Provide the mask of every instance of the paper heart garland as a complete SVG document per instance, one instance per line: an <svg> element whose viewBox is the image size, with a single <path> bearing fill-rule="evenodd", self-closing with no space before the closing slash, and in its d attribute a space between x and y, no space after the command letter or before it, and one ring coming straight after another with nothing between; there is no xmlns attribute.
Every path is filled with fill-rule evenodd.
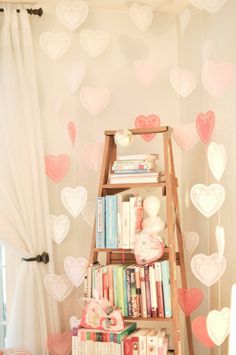
<svg viewBox="0 0 236 355"><path fill-rule="evenodd" d="M159 127L160 125L160 119L157 115L153 114L152 114L148 116L141 115L139 116L135 119L135 127L138 128L152 128ZM154 132L153 134L142 134L141 136L144 140L148 142L152 140L155 136Z"/></svg>
<svg viewBox="0 0 236 355"><path fill-rule="evenodd" d="M198 115L196 119L196 125L197 131L203 143L207 144L212 134L215 123L215 117L214 112L210 111L209 110L206 114L200 113Z"/></svg>
<svg viewBox="0 0 236 355"><path fill-rule="evenodd" d="M195 88L197 84L197 80L194 73L191 71L186 69L182 69L177 67L174 68L173 67L169 73L169 78L172 85L178 94L184 98L191 94L191 93Z"/></svg>
<svg viewBox="0 0 236 355"><path fill-rule="evenodd" d="M3 355L31 355L33 354L29 351L25 349L21 348L5 348L1 350L0 349L0 354Z"/></svg>
<svg viewBox="0 0 236 355"><path fill-rule="evenodd" d="M200 280L203 284L209 287L211 286L219 280L224 273L226 269L227 263L225 257L222 255L216 253L208 256L209 255L201 254L197 254L192 258L191 263L191 267L192 271L196 278Z"/></svg>
<svg viewBox="0 0 236 355"><path fill-rule="evenodd" d="M191 4L200 10L205 10L211 13L215 13L219 11L222 6L223 6L226 1L227 0L192 0L188 0Z"/></svg>
<svg viewBox="0 0 236 355"><path fill-rule="evenodd" d="M63 188L61 192L61 198L62 202L65 207L74 218L76 218L82 211L85 206L87 199L87 191L84 187L80 186L79 186L75 188L67 187Z"/></svg>
<svg viewBox="0 0 236 355"><path fill-rule="evenodd" d="M194 232L190 232L184 235L184 246L186 251L189 257L191 255L196 248L199 242L199 240L200 238L198 233Z"/></svg>
<svg viewBox="0 0 236 355"><path fill-rule="evenodd" d="M200 316L199 316L192 321L192 330L194 334L198 341L208 348L213 348L214 346L214 344L210 338L207 331L206 322L206 317Z"/></svg>
<svg viewBox="0 0 236 355"><path fill-rule="evenodd" d="M218 225L216 227L216 231L215 231L217 246L218 252L221 256L222 255L224 254L225 244L225 235L224 228Z"/></svg>
<svg viewBox="0 0 236 355"><path fill-rule="evenodd" d="M215 63L209 60L207 60L204 64L202 71L202 82L205 88L211 96L218 98L218 97L222 96L225 92L230 86L235 79L236 70L234 65L230 63L225 62Z"/></svg>
<svg viewBox="0 0 236 355"><path fill-rule="evenodd" d="M80 326L81 320L82 319L79 319L75 316L71 316L69 322L71 331L73 328L76 328Z"/></svg>
<svg viewBox="0 0 236 355"><path fill-rule="evenodd" d="M75 287L78 287L84 280L86 275L88 263L88 261L84 258L83 257L75 258L71 256L69 256L64 259L64 268L67 275L70 280Z"/></svg>
<svg viewBox="0 0 236 355"><path fill-rule="evenodd" d="M71 40L70 36L66 33L62 32L58 33L48 32L46 32L41 34L40 39L40 45L43 50L51 59L56 60L58 59L65 54L65 53L69 48L71 44Z"/></svg>
<svg viewBox="0 0 236 355"><path fill-rule="evenodd" d="M53 240L58 244L60 244L64 239L68 233L69 232L70 224L69 218L65 215L55 216L56 215L52 215L50 216L51 220L51 228Z"/></svg>
<svg viewBox="0 0 236 355"><path fill-rule="evenodd" d="M83 62L79 62L79 61L72 65L71 65L65 78L65 83L68 89L71 93L75 93L79 87L84 78L85 74L85 65Z"/></svg>
<svg viewBox="0 0 236 355"><path fill-rule="evenodd" d="M47 347L51 355L69 355L71 354L72 346L72 335L70 331L66 331L68 332L61 333L49 334L47 341Z"/></svg>
<svg viewBox="0 0 236 355"><path fill-rule="evenodd" d="M208 147L207 154L209 167L213 175L216 179L219 182L224 172L226 167L226 163L227 159L226 150L223 144L218 144L214 142L211 142Z"/></svg>
<svg viewBox="0 0 236 355"><path fill-rule="evenodd" d="M151 63L150 61L136 60L133 64L133 68L134 74L139 83L145 87L149 87L156 79L157 78L158 70L156 63Z"/></svg>
<svg viewBox="0 0 236 355"><path fill-rule="evenodd" d="M190 195L192 201L194 205L198 210L200 212L205 216L208 218L212 216L214 214L219 210L223 203L225 198L225 190L223 186L219 184L213 184L208 186L201 184L196 184L191 188Z"/></svg>
<svg viewBox="0 0 236 355"><path fill-rule="evenodd" d="M197 288L193 288L187 289L181 288L179 289L178 290L178 301L181 308L186 316L189 316L193 311L197 309L202 302L203 300L203 294L201 290Z"/></svg>
<svg viewBox="0 0 236 355"><path fill-rule="evenodd" d="M80 32L79 39L80 37L80 43L83 48L90 56L95 58L96 57L103 53L106 49L108 45L109 41L109 37L107 33L103 31L94 31L89 29L85 29Z"/></svg>
<svg viewBox="0 0 236 355"><path fill-rule="evenodd" d="M126 35L121 35L119 38L119 45L122 52L125 57L132 62L137 60L146 58L148 53L148 49L147 44L143 41L139 39L133 39Z"/></svg>
<svg viewBox="0 0 236 355"><path fill-rule="evenodd" d="M220 346L224 341L228 335L229 334L230 326L230 310L227 306L220 311L214 310L213 309L210 313L209 311L206 321L206 323L208 334L211 339L216 345Z"/></svg>
<svg viewBox="0 0 236 355"><path fill-rule="evenodd" d="M134 252L136 261L138 265L143 265L157 260L161 258L164 253L164 246L163 242L160 237L151 235L148 231L149 230L143 230L139 235L138 233L135 237L134 246Z"/></svg>
<svg viewBox="0 0 236 355"><path fill-rule="evenodd" d="M85 20L87 18L88 12L88 7L86 3L82 1L78 0L71 1L65 0L66 1L61 1L57 3L56 9L56 13L59 20L70 30L74 30L80 26Z"/></svg>
<svg viewBox="0 0 236 355"><path fill-rule="evenodd" d="M54 182L60 182L68 172L70 164L70 159L67 155L63 154L61 155L56 156L52 155L49 155L45 156L45 159L46 173L50 179L51 178Z"/></svg>
<svg viewBox="0 0 236 355"><path fill-rule="evenodd" d="M82 104L91 114L95 115L99 114L104 111L104 109L108 106L110 99L110 90L104 87L96 87L98 88L90 87L85 87L81 89L80 94L80 100Z"/></svg>
<svg viewBox="0 0 236 355"><path fill-rule="evenodd" d="M183 151L187 151L191 149L197 142L200 139L196 130L196 126L194 123L190 123L185 125L184 124L180 124L174 127L173 128L173 137L175 141L178 145Z"/></svg>
<svg viewBox="0 0 236 355"><path fill-rule="evenodd" d="M191 11L189 9L184 9L179 15L179 19L181 32L183 35L188 25L191 18Z"/></svg>
<svg viewBox="0 0 236 355"><path fill-rule="evenodd" d="M67 126L69 135L72 143L73 147L75 146L76 135L76 131L77 131L76 125L75 123L71 121L72 122L69 122Z"/></svg>
<svg viewBox="0 0 236 355"><path fill-rule="evenodd" d="M73 288L72 284L65 273L64 273L60 275L59 276L53 273L49 274L44 277L44 285L48 293L54 298L58 301L60 302L67 298L71 292Z"/></svg>
<svg viewBox="0 0 236 355"><path fill-rule="evenodd" d="M152 22L153 18L153 11L151 7L152 6L139 4L137 3L133 3L129 8L129 15L132 21L137 27L140 31L145 32L150 26Z"/></svg>

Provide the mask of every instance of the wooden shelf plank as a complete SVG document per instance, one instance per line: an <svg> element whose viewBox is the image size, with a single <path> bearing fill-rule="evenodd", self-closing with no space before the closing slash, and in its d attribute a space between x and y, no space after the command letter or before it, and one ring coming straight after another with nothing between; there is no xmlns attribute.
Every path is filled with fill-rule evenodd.
<svg viewBox="0 0 236 355"><path fill-rule="evenodd" d="M161 187L165 187L166 185L166 183L164 182L157 182L153 183L131 183L109 184L105 184L102 186L104 190L105 189L128 189L140 187L148 188L149 187L154 187L156 188Z"/></svg>
<svg viewBox="0 0 236 355"><path fill-rule="evenodd" d="M104 252L121 253L133 253L132 249L128 249L116 248L115 249L109 248L95 248L94 250L98 252ZM169 253L169 248L167 247L165 248L164 249L164 253Z"/></svg>
<svg viewBox="0 0 236 355"><path fill-rule="evenodd" d="M129 129L129 130L133 135L137 135L153 133L159 133L168 132L166 131L171 130L171 128L167 126L163 126L161 127L157 127L145 128ZM115 130L106 130L105 133L106 136L114 136L116 132Z"/></svg>

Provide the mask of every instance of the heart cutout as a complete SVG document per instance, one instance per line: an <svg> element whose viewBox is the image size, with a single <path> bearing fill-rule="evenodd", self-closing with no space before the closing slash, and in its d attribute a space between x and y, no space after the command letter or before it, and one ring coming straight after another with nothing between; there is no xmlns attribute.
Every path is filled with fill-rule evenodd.
<svg viewBox="0 0 236 355"><path fill-rule="evenodd" d="M189 316L193 311L197 309L202 302L203 300L203 294L201 290L197 288L193 288L187 289L181 288L179 289L178 290L178 301L181 308L186 316Z"/></svg>
<svg viewBox="0 0 236 355"><path fill-rule="evenodd" d="M81 320L82 319L79 319L75 316L71 316L69 322L71 331L73 328L78 328L80 326Z"/></svg>
<svg viewBox="0 0 236 355"><path fill-rule="evenodd" d="M40 45L43 50L51 59L56 60L58 59L65 54L65 53L69 48L71 44L71 40L70 36L66 33L62 32L58 33L48 32L46 32L41 34L40 39Z"/></svg>
<svg viewBox="0 0 236 355"><path fill-rule="evenodd" d="M68 130L68 133L70 137L73 147L75 146L76 134L77 128L76 130L76 125L75 123L71 121L72 122L69 122L67 126Z"/></svg>
<svg viewBox="0 0 236 355"><path fill-rule="evenodd" d="M207 144L212 134L215 123L215 117L214 113L215 112L209 111L205 114L201 113L199 114L198 115L196 119L196 125L197 131L203 143Z"/></svg>
<svg viewBox="0 0 236 355"><path fill-rule="evenodd" d="M76 218L82 211L86 204L87 198L87 191L84 187L80 186L76 187L77 188L65 187L61 192L61 198L62 202L65 207L74 218Z"/></svg>
<svg viewBox="0 0 236 355"><path fill-rule="evenodd" d="M185 98L186 97L190 95L191 93L195 88L197 84L197 80L194 73L189 70L176 67L176 68L171 69L169 76L170 81L173 87L179 95Z"/></svg>
<svg viewBox="0 0 236 355"><path fill-rule="evenodd" d="M213 175L216 179L219 182L224 172L226 167L226 163L227 159L226 150L223 144L218 144L214 142L211 142L208 147L207 154L209 167Z"/></svg>
<svg viewBox="0 0 236 355"><path fill-rule="evenodd" d="M151 128L160 127L160 119L157 115L153 114L152 114L148 116L141 115L139 116L135 119L135 127L138 128ZM155 136L154 132L153 134L142 134L141 136L144 140L148 142L152 140Z"/></svg>
<svg viewBox="0 0 236 355"><path fill-rule="evenodd" d="M108 45L109 41L109 37L107 33L103 31L94 31L89 29L85 29L80 32L79 39L80 37L80 43L83 48L90 56L95 58L96 57L103 53L106 49Z"/></svg>
<svg viewBox="0 0 236 355"><path fill-rule="evenodd" d="M160 237L151 235L148 231L144 230L141 233L135 236L134 247L134 252L136 261L138 265L143 265L157 260L161 258L164 253L164 246L162 240L160 240Z"/></svg>
<svg viewBox="0 0 236 355"><path fill-rule="evenodd" d="M152 22L153 18L153 11L151 7L151 6L144 4L146 5L135 3L133 3L129 8L129 15L132 21L140 31L145 32L150 26Z"/></svg>
<svg viewBox="0 0 236 355"><path fill-rule="evenodd" d="M61 155L56 156L52 155L49 155L45 156L45 159L46 173L50 179L51 178L54 182L60 182L68 172L70 165L70 159L67 155L63 154Z"/></svg>
<svg viewBox="0 0 236 355"><path fill-rule="evenodd" d="M91 114L95 115L99 114L104 111L104 109L108 106L110 99L110 90L104 87L96 87L98 88L90 87L85 87L81 89L80 94L80 100L82 104Z"/></svg>
<svg viewBox="0 0 236 355"><path fill-rule="evenodd" d="M67 275L70 280L75 287L78 287L84 280L86 275L88 263L88 261L84 258L83 257L75 258L71 256L69 256L64 259L64 268Z"/></svg>
<svg viewBox="0 0 236 355"><path fill-rule="evenodd" d="M104 143L102 142L97 142L93 143L91 142L89 143L85 143L82 148L82 153L85 164L92 170L95 171L99 171L101 168L103 154L104 148Z"/></svg>
<svg viewBox="0 0 236 355"><path fill-rule="evenodd" d="M133 68L134 74L139 83L145 87L149 87L156 79L157 78L158 70L156 63L152 63L149 61L140 60L136 60L133 64Z"/></svg>
<svg viewBox="0 0 236 355"><path fill-rule="evenodd" d="M225 190L223 186L219 184L212 184L208 186L206 185L200 184L196 184L191 188L190 195L192 201L194 205L198 210L200 212L206 217L208 218L215 214L220 208L222 205L225 199Z"/></svg>
<svg viewBox="0 0 236 355"><path fill-rule="evenodd" d="M223 6L226 1L227 0L213 0L215 1L209 0L188 0L191 4L200 10L205 10L211 13L215 13L219 11L222 6Z"/></svg>
<svg viewBox="0 0 236 355"><path fill-rule="evenodd" d="M75 93L79 87L84 78L85 74L85 64L82 62L77 61L75 64L69 66L71 67L69 68L65 78L65 83L68 89L71 93Z"/></svg>
<svg viewBox="0 0 236 355"><path fill-rule="evenodd" d="M222 255L216 253L208 256L209 255L201 254L197 254L192 258L191 263L191 267L192 271L196 278L200 280L203 284L209 287L211 286L219 280L225 272L227 264L225 257Z"/></svg>
<svg viewBox="0 0 236 355"><path fill-rule="evenodd" d="M199 242L199 240L200 238L198 233L194 232L190 232L186 234L185 233L184 240L184 246L186 251L189 257L191 255L196 248Z"/></svg>
<svg viewBox="0 0 236 355"><path fill-rule="evenodd" d="M84 22L88 15L88 6L85 2L78 0L74 1L70 1L66 0L67 1L59 1L56 7L56 13L59 20L70 30L74 30L77 28Z"/></svg>
<svg viewBox="0 0 236 355"><path fill-rule="evenodd" d="M209 311L206 322L207 329L209 336L214 343L219 346L222 344L228 335L230 330L230 310L227 306L220 311L214 310L213 309L210 313Z"/></svg>
<svg viewBox="0 0 236 355"><path fill-rule="evenodd" d="M190 123L185 125L184 124L180 124L174 127L173 128L173 137L175 141L182 150L187 151L189 150L198 142L199 138L198 134L196 130L196 127L194 123Z"/></svg>
<svg viewBox="0 0 236 355"><path fill-rule="evenodd" d="M53 240L58 244L60 244L64 239L67 235L69 231L70 226L70 222L68 217L65 215L60 215L58 216L52 215L50 216L51 220L51 228Z"/></svg>
<svg viewBox="0 0 236 355"><path fill-rule="evenodd" d="M214 344L210 338L207 331L206 322L206 317L200 316L199 316L192 321L192 329L193 333L199 342L203 344L205 347L209 348L213 348L214 346Z"/></svg>
<svg viewBox="0 0 236 355"><path fill-rule="evenodd" d="M53 273L49 274L44 277L44 285L48 293L54 298L58 301L60 302L67 298L71 292L73 288L72 284L65 273L64 273L60 275L59 276Z"/></svg>
<svg viewBox="0 0 236 355"><path fill-rule="evenodd" d="M51 355L70 355L72 348L72 335L70 331L66 331L68 332L61 333L49 334L47 341L47 347Z"/></svg>

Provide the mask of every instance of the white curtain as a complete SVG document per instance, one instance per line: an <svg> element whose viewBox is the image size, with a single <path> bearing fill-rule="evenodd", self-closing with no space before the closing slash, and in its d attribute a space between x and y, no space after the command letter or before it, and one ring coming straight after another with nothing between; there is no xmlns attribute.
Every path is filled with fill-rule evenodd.
<svg viewBox="0 0 236 355"><path fill-rule="evenodd" d="M44 155L42 141L39 104L38 99L31 33L28 15L22 7L20 13L16 13L15 8L9 5L5 9L5 14L1 15L2 24L0 30L0 242L6 245L19 257L29 258L47 252L50 256L50 261L47 265L43 263L22 261L19 268L9 323L7 341L7 346L23 346L31 351L33 355L41 355L48 354L46 347L47 334L59 331L59 317L57 304L47 293L43 284L44 275L53 271L52 245L50 233L48 198L44 166Z"/></svg>

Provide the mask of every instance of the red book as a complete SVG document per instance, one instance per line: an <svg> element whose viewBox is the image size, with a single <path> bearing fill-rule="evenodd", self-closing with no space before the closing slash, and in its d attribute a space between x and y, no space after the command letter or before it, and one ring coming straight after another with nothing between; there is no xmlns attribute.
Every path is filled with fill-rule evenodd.
<svg viewBox="0 0 236 355"><path fill-rule="evenodd" d="M108 275L108 298L111 304L114 305L114 298L113 281L113 267L112 265L108 265L107 269Z"/></svg>
<svg viewBox="0 0 236 355"><path fill-rule="evenodd" d="M151 317L152 313L151 312L151 297L150 288L149 271L149 267L148 265L144 265L144 271L145 283L146 297L147 313L147 317Z"/></svg>
<svg viewBox="0 0 236 355"><path fill-rule="evenodd" d="M163 291L162 280L161 269L161 265L159 262L155 262L157 263L154 263L155 271L156 286L157 294L158 313L159 318L160 317L164 317L164 306Z"/></svg>
<svg viewBox="0 0 236 355"><path fill-rule="evenodd" d="M136 336L137 331L135 332L131 335L132 349L132 355L138 355L139 353L139 340L138 336Z"/></svg>
<svg viewBox="0 0 236 355"><path fill-rule="evenodd" d="M132 338L130 334L129 336L127 336L124 340L124 355L133 355L132 342Z"/></svg>

